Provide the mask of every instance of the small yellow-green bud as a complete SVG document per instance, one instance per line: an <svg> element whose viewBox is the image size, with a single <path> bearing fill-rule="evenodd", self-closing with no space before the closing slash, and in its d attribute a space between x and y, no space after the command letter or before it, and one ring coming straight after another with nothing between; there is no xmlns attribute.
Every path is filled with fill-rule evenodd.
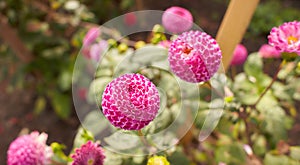
<svg viewBox="0 0 300 165"><path fill-rule="evenodd" d="M161 41L166 40L166 36L164 34L160 33L155 33L152 39L151 38L151 43L156 44L157 44Z"/></svg>
<svg viewBox="0 0 300 165"><path fill-rule="evenodd" d="M121 43L120 45L119 43L118 49L119 53L123 53L127 51L128 47L127 44L123 43Z"/></svg>
<svg viewBox="0 0 300 165"><path fill-rule="evenodd" d="M165 30L164 29L162 25L158 24L154 25L154 26L152 30L154 33L164 33Z"/></svg>
<svg viewBox="0 0 300 165"><path fill-rule="evenodd" d="M107 41L110 47L117 47L117 41L113 39L108 39Z"/></svg>
<svg viewBox="0 0 300 165"><path fill-rule="evenodd" d="M137 49L138 49L146 45L147 44L143 41L139 41L135 43L134 47Z"/></svg>

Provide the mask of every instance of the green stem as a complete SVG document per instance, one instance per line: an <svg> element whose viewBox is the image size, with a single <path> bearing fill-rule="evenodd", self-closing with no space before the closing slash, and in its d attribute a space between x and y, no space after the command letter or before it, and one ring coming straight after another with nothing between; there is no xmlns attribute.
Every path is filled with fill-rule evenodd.
<svg viewBox="0 0 300 165"><path fill-rule="evenodd" d="M151 146L147 141L145 138L145 137L142 132L143 131L139 130L137 132L140 139L145 146L147 146L147 148L151 147Z"/></svg>
<svg viewBox="0 0 300 165"><path fill-rule="evenodd" d="M270 90L272 86L275 82L277 79L279 71L281 70L283 66L286 62L287 61L283 60L277 70L274 76L273 77L272 81L271 82L266 88L255 103L253 104L255 108L255 106L257 106L267 92L268 91Z"/></svg>

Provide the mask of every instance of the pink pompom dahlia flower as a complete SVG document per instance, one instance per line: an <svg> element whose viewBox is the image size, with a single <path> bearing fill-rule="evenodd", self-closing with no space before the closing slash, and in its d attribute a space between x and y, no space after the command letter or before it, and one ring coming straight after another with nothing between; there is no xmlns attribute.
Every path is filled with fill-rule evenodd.
<svg viewBox="0 0 300 165"><path fill-rule="evenodd" d="M220 48L215 39L214 39L209 35L204 32L198 31L190 31L184 33L180 35L174 40L173 40L169 49L169 56L168 58L170 65L171 70L180 78L188 82L196 83L206 81L210 79L217 71L220 65L221 61L221 57L222 57Z"/></svg>
<svg viewBox="0 0 300 165"><path fill-rule="evenodd" d="M282 52L293 53L300 55L300 22L298 21L295 21L291 22L287 22L278 27L276 27L272 28L272 29L269 36L268 35L269 43L270 45L275 47L276 49L282 53Z"/></svg>
<svg viewBox="0 0 300 165"><path fill-rule="evenodd" d="M153 83L148 79L142 75L138 74L125 74L115 79L107 85L104 91L102 98L102 107L103 113L108 120L116 127L121 128L127 130L139 130L147 125L154 119L158 112L160 105L160 100L159 93L157 89Z"/></svg>
<svg viewBox="0 0 300 165"><path fill-rule="evenodd" d="M10 165L46 165L51 164L51 158L53 154L51 147L47 146L46 142L48 135L44 133L39 134L38 132L33 132L30 134L21 136L16 139L11 143L7 152L7 164Z"/></svg>
<svg viewBox="0 0 300 165"><path fill-rule="evenodd" d="M246 61L248 54L248 52L245 46L241 44L238 44L235 49L233 55L231 62L231 65L235 66L236 65L241 65Z"/></svg>
<svg viewBox="0 0 300 165"><path fill-rule="evenodd" d="M99 143L95 143L91 141L86 142L88 143L82 145L80 148L76 149L74 154L70 155L73 160L71 165L103 165L105 157L104 152Z"/></svg>
<svg viewBox="0 0 300 165"><path fill-rule="evenodd" d="M167 30L173 33L178 34L188 30L192 27L193 23L193 18L191 14L188 10L185 9L180 7L175 6L167 9L163 14L162 19L162 23L166 30Z"/></svg>

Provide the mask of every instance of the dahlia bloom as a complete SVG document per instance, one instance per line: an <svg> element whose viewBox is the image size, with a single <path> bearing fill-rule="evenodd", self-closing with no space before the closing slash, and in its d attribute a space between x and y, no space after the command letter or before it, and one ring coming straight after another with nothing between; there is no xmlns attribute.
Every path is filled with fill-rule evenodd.
<svg viewBox="0 0 300 165"><path fill-rule="evenodd" d="M300 22L298 21L295 21L291 22L287 22L278 27L276 27L272 28L272 29L269 36L268 37L269 43L270 45L275 47L279 52L294 53L300 55Z"/></svg>
<svg viewBox="0 0 300 165"><path fill-rule="evenodd" d="M272 46L268 44L265 44L261 46L258 52L261 57L266 58L279 58L281 57L281 53Z"/></svg>
<svg viewBox="0 0 300 165"><path fill-rule="evenodd" d="M231 65L235 66L236 65L241 65L246 61L248 54L248 52L245 46L241 44L238 44L235 49L233 55L231 62Z"/></svg>
<svg viewBox="0 0 300 165"><path fill-rule="evenodd" d="M209 35L204 32L198 31L188 31L190 32L185 32L180 35L174 40L172 42L169 49L169 54L168 58L170 65L171 70L180 78L188 82L196 83L206 81L208 80L217 72L221 62L221 57L222 57L220 48L215 39L214 39Z"/></svg>
<svg viewBox="0 0 300 165"><path fill-rule="evenodd" d="M46 142L48 135L44 133L34 132L30 133L32 134L20 136L11 143L7 152L7 164L10 165L47 165L51 163L51 158L53 154L51 147L47 146Z"/></svg>
<svg viewBox="0 0 300 165"><path fill-rule="evenodd" d="M104 91L102 98L102 107L103 113L108 120L116 127L121 128L127 130L140 130L151 122L155 117L160 107L160 99L158 91L154 84L148 79L142 75L138 74L125 74L115 79L107 85Z"/></svg>
<svg viewBox="0 0 300 165"><path fill-rule="evenodd" d="M185 9L180 7L175 6L169 8L163 13L162 18L162 23L166 30L167 30L173 33L178 34L188 30L192 27L193 23L193 18L191 14L188 10Z"/></svg>
<svg viewBox="0 0 300 165"><path fill-rule="evenodd" d="M100 34L100 29L95 27L90 29L89 30L84 37L83 42L83 46L88 46L94 42L95 42L97 38Z"/></svg>
<svg viewBox="0 0 300 165"><path fill-rule="evenodd" d="M89 53L90 54L90 58L97 62L99 61L101 56L108 47L108 45L107 41L103 40L102 40L97 43L91 45Z"/></svg>
<svg viewBox="0 0 300 165"><path fill-rule="evenodd" d="M170 165L170 164L166 158L167 157L161 156L154 156L149 159L148 160L147 165Z"/></svg>
<svg viewBox="0 0 300 165"><path fill-rule="evenodd" d="M70 164L73 165L103 165L105 157L104 152L100 145L97 143L93 143L92 141L88 141L87 143L82 145L80 148L76 149L74 154L71 155L71 157L73 160L74 161Z"/></svg>

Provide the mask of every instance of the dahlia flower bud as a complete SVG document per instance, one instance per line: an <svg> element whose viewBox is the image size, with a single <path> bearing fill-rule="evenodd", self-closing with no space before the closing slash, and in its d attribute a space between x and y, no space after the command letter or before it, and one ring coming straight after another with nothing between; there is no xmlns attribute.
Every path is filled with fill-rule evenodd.
<svg viewBox="0 0 300 165"><path fill-rule="evenodd" d="M215 39L214 39L209 35L204 32L198 31L188 31L190 32L185 32L177 37L171 44L169 50L169 54L168 58L170 65L171 70L180 78L188 82L196 83L206 81L208 80L217 72L221 62L221 57L222 57L220 48Z"/></svg>
<svg viewBox="0 0 300 165"><path fill-rule="evenodd" d="M33 132L30 134L21 136L16 139L11 143L7 152L7 164L10 165L47 165L51 163L51 158L53 154L51 147L47 146L46 142L48 135L44 133L39 134L38 132Z"/></svg>
<svg viewBox="0 0 300 165"><path fill-rule="evenodd" d="M278 27L276 27L272 28L272 29L269 36L268 37L269 43L270 45L275 47L279 52L294 53L300 55L300 22L298 21L295 21L291 22L287 22Z"/></svg>
<svg viewBox="0 0 300 165"><path fill-rule="evenodd" d="M190 12L187 10L183 8L174 6L174 7L169 8L163 13L162 18L162 23L166 30L170 31L170 32L178 34L188 30L192 27L193 23L193 18Z"/></svg>
<svg viewBox="0 0 300 165"><path fill-rule="evenodd" d="M281 57L281 53L272 46L268 44L265 44L261 46L258 52L261 57L266 58L279 58Z"/></svg>
<svg viewBox="0 0 300 165"><path fill-rule="evenodd" d="M159 93L157 89L153 83L148 79L142 75L138 74L125 74L115 79L107 85L104 91L102 98L102 107L103 113L108 120L116 127L121 128L127 130L140 130L151 122L156 116L160 107L160 100Z"/></svg>
<svg viewBox="0 0 300 165"><path fill-rule="evenodd" d="M149 159L148 160L147 165L170 165L170 164L166 158L167 157L161 156L154 156Z"/></svg>
<svg viewBox="0 0 300 165"><path fill-rule="evenodd" d="M92 141L88 141L87 143L82 145L80 148L76 149L74 154L70 155L73 160L71 164L72 165L103 165L105 157L104 152L100 145L97 143L93 143Z"/></svg>
<svg viewBox="0 0 300 165"><path fill-rule="evenodd" d="M231 65L235 66L236 65L241 65L246 61L248 54L247 50L245 46L241 44L238 44L235 49L233 55L231 62Z"/></svg>
<svg viewBox="0 0 300 165"><path fill-rule="evenodd" d="M100 34L100 29L95 27L90 29L89 30L84 37L83 42L83 46L88 46L94 42L95 42L95 41Z"/></svg>

